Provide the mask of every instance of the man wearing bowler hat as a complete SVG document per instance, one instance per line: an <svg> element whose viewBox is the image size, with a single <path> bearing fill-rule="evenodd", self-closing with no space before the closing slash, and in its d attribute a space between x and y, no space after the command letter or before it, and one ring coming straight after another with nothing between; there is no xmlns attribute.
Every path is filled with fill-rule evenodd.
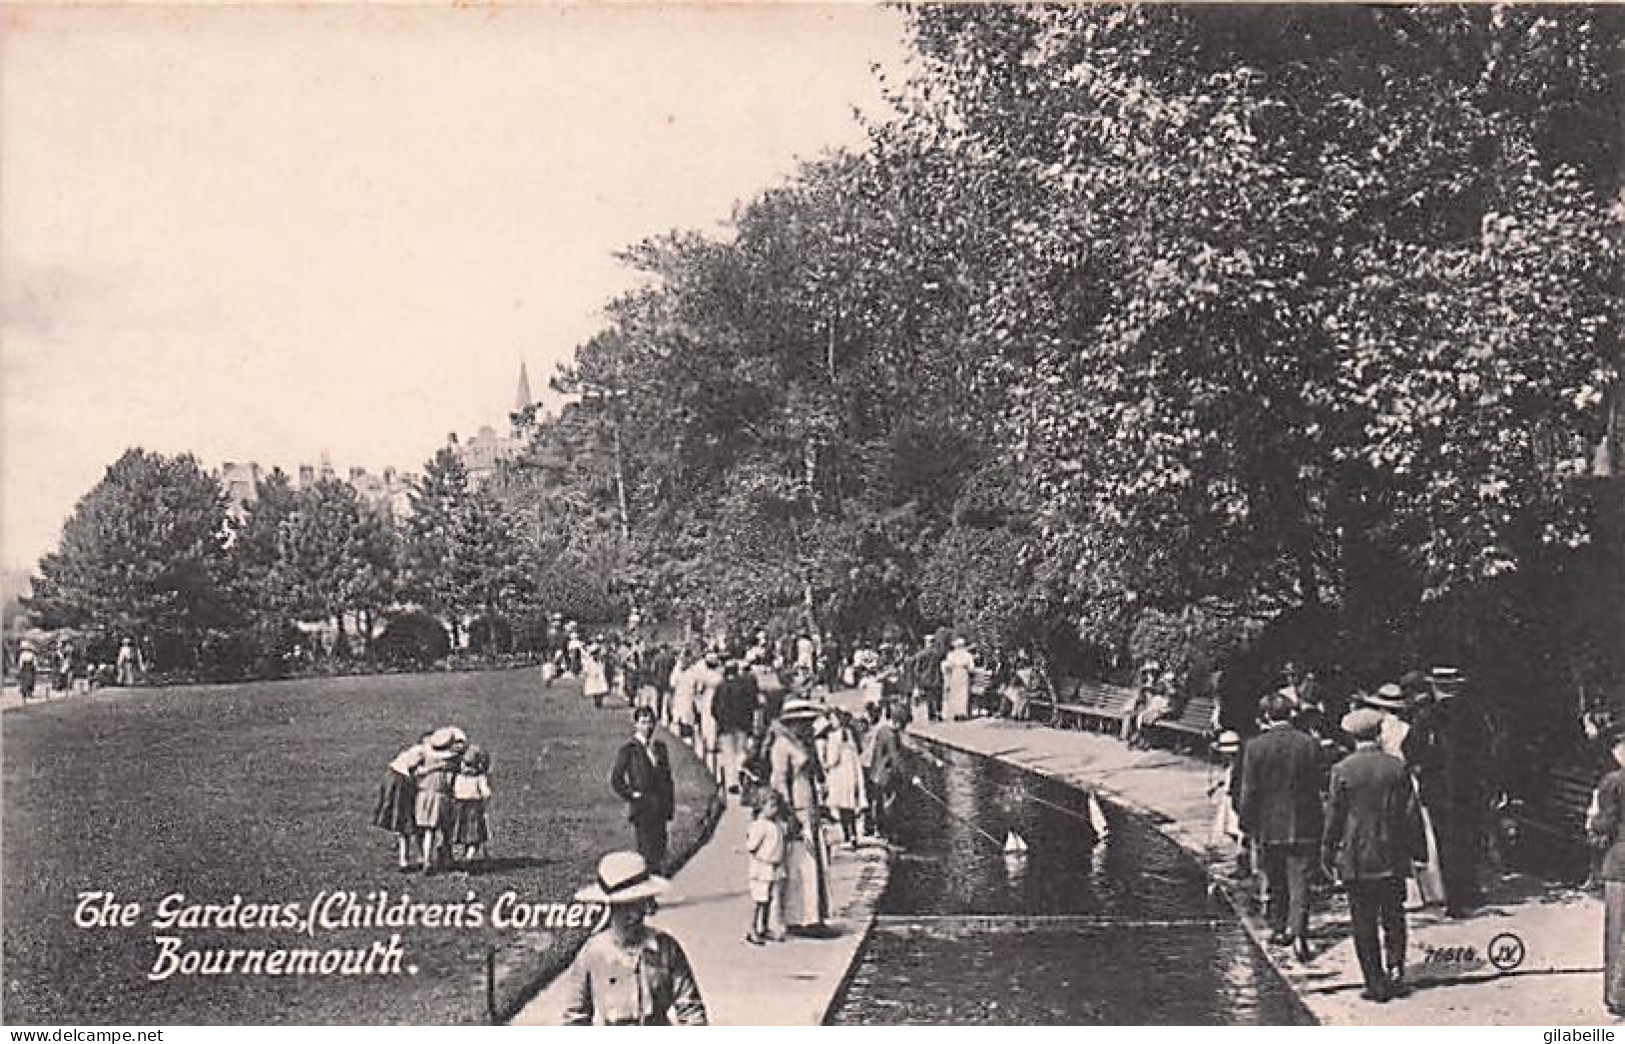
<svg viewBox="0 0 1625 1044"><path fill-rule="evenodd" d="M1403 745L1404 757L1415 773L1420 796L1435 830L1447 916L1464 919L1481 900L1477 879L1479 855L1486 810L1485 772L1488 738L1485 722L1463 694L1466 680L1459 668L1440 665L1429 672L1432 701L1421 709Z"/></svg>
<svg viewBox="0 0 1625 1044"><path fill-rule="evenodd" d="M666 891L670 882L653 874L643 857L634 852L614 852L600 859L595 883L576 893L575 901L608 906L609 927L590 938L566 973L565 994L570 1000L562 1018L563 1025L707 1025L707 1013L688 957L676 939L645 922L655 907L655 897Z"/></svg>

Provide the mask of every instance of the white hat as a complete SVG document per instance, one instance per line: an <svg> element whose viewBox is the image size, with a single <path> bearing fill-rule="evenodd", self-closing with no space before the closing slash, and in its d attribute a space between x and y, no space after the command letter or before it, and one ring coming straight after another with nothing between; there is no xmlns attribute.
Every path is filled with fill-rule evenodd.
<svg viewBox="0 0 1625 1044"><path fill-rule="evenodd" d="M1379 687L1374 695L1361 694L1356 697L1356 701L1368 707L1389 711L1405 710L1408 705L1404 697L1403 691L1397 683L1386 683Z"/></svg>
<svg viewBox="0 0 1625 1044"><path fill-rule="evenodd" d="M458 730L450 727L445 727L432 732L427 741L429 747L435 750L448 750L458 741Z"/></svg>
<svg viewBox="0 0 1625 1044"><path fill-rule="evenodd" d="M1239 750L1242 744L1240 735L1232 730L1225 730L1219 734L1214 744L1214 751L1220 753L1231 753Z"/></svg>
<svg viewBox="0 0 1625 1044"><path fill-rule="evenodd" d="M669 888L669 881L651 873L643 856L635 851L619 851L606 854L598 863L596 883L577 891L575 901L613 905L644 901L664 893Z"/></svg>
<svg viewBox="0 0 1625 1044"><path fill-rule="evenodd" d="M807 720L819 718L825 714L827 708L822 704L808 699L790 699L783 704L778 717L782 721Z"/></svg>

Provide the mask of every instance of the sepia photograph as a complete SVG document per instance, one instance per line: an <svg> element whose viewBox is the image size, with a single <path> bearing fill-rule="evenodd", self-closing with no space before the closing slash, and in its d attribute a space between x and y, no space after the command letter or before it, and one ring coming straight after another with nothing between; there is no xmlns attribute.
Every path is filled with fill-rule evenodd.
<svg viewBox="0 0 1625 1044"><path fill-rule="evenodd" d="M808 2L0 4L0 1018L9 1026L1527 1026L1592 1041L1625 1018L1625 6L1516 4L1057 4Z"/></svg>

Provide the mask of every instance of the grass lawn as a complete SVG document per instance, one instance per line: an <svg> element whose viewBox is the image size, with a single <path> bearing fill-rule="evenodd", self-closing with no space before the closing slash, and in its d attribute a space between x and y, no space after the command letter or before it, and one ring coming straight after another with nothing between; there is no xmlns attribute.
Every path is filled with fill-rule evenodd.
<svg viewBox="0 0 1625 1044"><path fill-rule="evenodd" d="M313 938L286 928L158 930L151 925L159 899L176 892L197 903L298 903L305 909L324 891L342 890L436 903L479 901L487 911L506 891L530 902L566 901L590 876L604 851L631 847L632 832L606 780L615 750L631 732L624 707L594 711L573 682L542 690L538 670L327 679L118 692L10 710L3 716L3 1016L8 1023L268 1023L485 1023L488 952L498 958L497 1007L505 1014L574 952L582 932L492 927L318 929ZM376 791L389 760L425 730L455 723L493 754L491 867L475 875L423 877L396 873L393 837L369 825ZM179 935L187 949L366 948L397 931L415 973L323 976L194 975L149 982L161 935ZM700 766L668 737L677 775L678 805L672 852L687 852L697 843L713 791ZM118 902L142 904L134 927L76 928L76 897L89 891L114 892Z"/></svg>

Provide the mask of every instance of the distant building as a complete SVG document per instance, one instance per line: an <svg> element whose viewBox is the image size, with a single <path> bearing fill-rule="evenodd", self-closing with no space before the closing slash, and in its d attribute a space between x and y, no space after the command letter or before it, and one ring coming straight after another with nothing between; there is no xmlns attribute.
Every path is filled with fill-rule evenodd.
<svg viewBox="0 0 1625 1044"><path fill-rule="evenodd" d="M494 474L501 462L516 458L526 447L526 434L513 425L505 436L488 424L464 442L453 432L447 440L473 480L482 481ZM387 466L377 475L361 467L350 466L344 480L365 503L387 510L394 519L403 520L411 514L410 494L415 476ZM228 498L228 508L233 518L240 521L257 498L258 486L271 472L256 462L224 462L216 475ZM290 486L296 490L309 489L319 481L339 478L330 456L325 451L317 465L300 463L289 477ZM534 404L526 365L521 361L513 409L515 415Z"/></svg>
<svg viewBox="0 0 1625 1044"><path fill-rule="evenodd" d="M411 511L410 494L413 476L392 467L385 467L380 474L373 474L364 468L351 466L344 481L357 493L361 501L385 511L398 520L408 517ZM239 522L245 517L247 508L257 500L258 486L271 472L256 462L241 463L228 461L222 465L216 476L228 498L228 512ZM299 464L290 478L290 486L296 490L312 488L318 481L338 478L337 471L325 453L321 465Z"/></svg>
<svg viewBox="0 0 1625 1044"><path fill-rule="evenodd" d="M476 481L484 481L494 474L501 463L518 457L526 447L527 441L524 433L515 425L511 425L508 434L503 435L490 425L484 425L470 438L461 441L454 431L447 436L449 444L471 478ZM534 404L526 364L521 361L513 408L513 413L518 414Z"/></svg>

